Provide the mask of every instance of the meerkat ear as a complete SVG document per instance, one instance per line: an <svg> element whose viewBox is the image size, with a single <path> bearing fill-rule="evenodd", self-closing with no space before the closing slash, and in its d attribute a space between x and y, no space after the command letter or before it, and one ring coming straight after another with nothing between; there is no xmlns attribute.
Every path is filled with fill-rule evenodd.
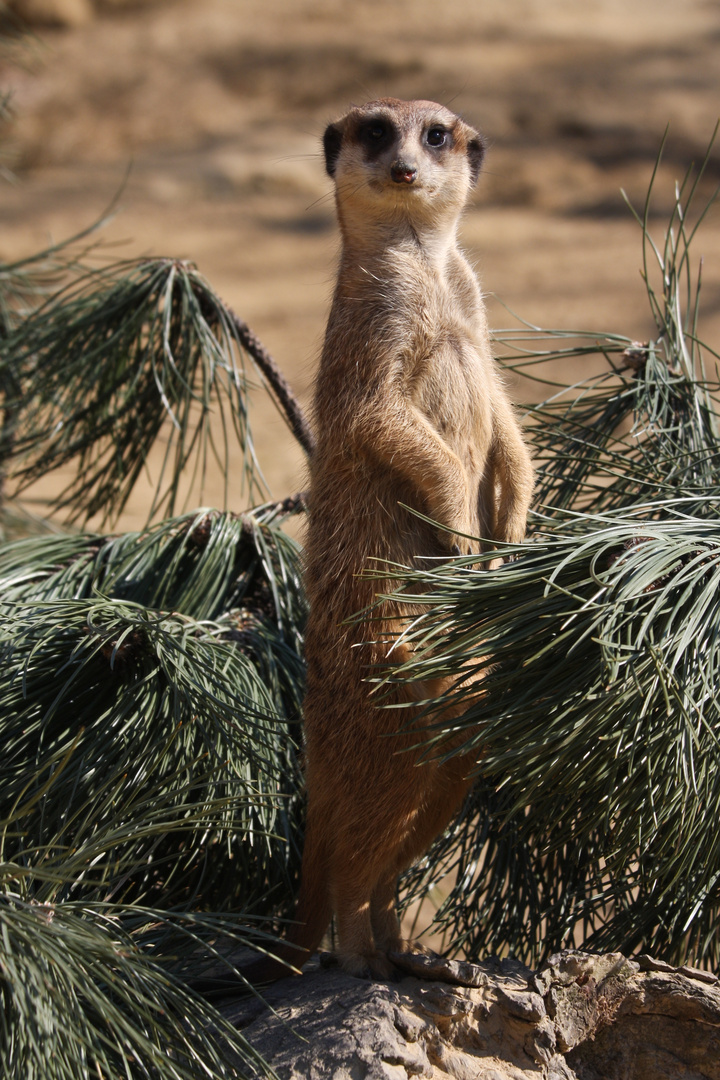
<svg viewBox="0 0 720 1080"><path fill-rule="evenodd" d="M330 177L334 177L337 160L340 152L342 140L342 127L337 123L330 123L326 129L323 138L323 143L325 158L326 171Z"/></svg>
<svg viewBox="0 0 720 1080"><path fill-rule="evenodd" d="M467 146L468 158L470 164L471 176L471 180L473 187L477 182L485 153L486 145L482 136L476 133L468 142Z"/></svg>

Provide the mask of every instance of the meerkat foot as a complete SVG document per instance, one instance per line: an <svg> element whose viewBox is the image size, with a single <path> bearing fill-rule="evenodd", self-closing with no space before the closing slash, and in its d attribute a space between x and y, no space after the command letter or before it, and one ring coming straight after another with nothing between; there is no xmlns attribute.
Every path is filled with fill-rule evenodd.
<svg viewBox="0 0 720 1080"><path fill-rule="evenodd" d="M407 955L408 954L428 956L435 956L439 955L423 943L417 940L408 938L401 938L387 950L388 955L395 954Z"/></svg>
<svg viewBox="0 0 720 1080"><path fill-rule="evenodd" d="M455 985L475 987L482 986L486 975L482 966L468 961L453 960L428 950L424 953L406 953L394 952L389 954L389 958L401 972L421 979L439 981Z"/></svg>
<svg viewBox="0 0 720 1080"><path fill-rule="evenodd" d="M376 979L382 981L398 981L398 970L385 954L378 952L369 955L355 954L340 955L338 959L341 967L345 972L357 978L370 979Z"/></svg>

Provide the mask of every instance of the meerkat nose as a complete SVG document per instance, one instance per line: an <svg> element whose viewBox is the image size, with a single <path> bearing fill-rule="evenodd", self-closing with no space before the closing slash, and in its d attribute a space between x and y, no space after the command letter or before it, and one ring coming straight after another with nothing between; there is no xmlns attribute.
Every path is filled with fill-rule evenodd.
<svg viewBox="0 0 720 1080"><path fill-rule="evenodd" d="M403 183L412 184L415 180L417 176L417 168L414 164L410 164L402 161L397 161L392 164L390 170L392 180L397 183Z"/></svg>

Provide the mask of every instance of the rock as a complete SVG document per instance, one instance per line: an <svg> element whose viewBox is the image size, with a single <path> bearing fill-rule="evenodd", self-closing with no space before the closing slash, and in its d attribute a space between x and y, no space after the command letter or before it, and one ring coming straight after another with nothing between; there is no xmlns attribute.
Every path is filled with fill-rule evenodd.
<svg viewBox="0 0 720 1080"><path fill-rule="evenodd" d="M302 977L282 980L265 992L267 1007L260 1007L256 999L226 1000L221 1009L272 1066L281 1080L405 1080L410 1077L461 1080L678 1080L720 1080L720 985L712 974L692 968L675 968L645 956L634 962L617 953L599 955L568 951L554 955L537 974L514 961L491 958L478 964L449 962L437 957L410 957L403 965L423 975L407 975L395 984L356 980L336 968L309 967ZM449 978L457 967L458 982Z"/></svg>

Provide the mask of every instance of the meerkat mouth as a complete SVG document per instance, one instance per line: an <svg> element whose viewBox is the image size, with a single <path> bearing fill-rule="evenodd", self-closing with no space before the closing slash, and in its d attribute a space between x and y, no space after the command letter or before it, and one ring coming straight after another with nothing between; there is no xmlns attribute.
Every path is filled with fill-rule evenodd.
<svg viewBox="0 0 720 1080"><path fill-rule="evenodd" d="M399 182L391 178L383 177L370 181L369 186L374 190L382 194L390 193L401 198L408 197L417 192L426 192L428 189L421 179L416 178L411 181L407 181Z"/></svg>

